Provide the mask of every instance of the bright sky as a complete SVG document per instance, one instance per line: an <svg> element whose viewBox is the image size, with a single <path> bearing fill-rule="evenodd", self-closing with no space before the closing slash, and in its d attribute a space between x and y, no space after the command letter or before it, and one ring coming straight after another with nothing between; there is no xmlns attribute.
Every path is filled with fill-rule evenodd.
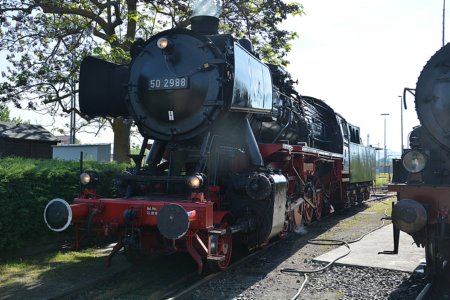
<svg viewBox="0 0 450 300"><path fill-rule="evenodd" d="M292 19L286 24L287 28L296 30L300 36L293 44L293 49L289 56L291 63L288 69L299 82L298 89L301 94L317 97L324 100L351 123L361 127L363 141L367 141L367 134L370 134L370 144L384 146L384 123L382 113L389 113L386 119L387 125L387 148L397 152L401 150L400 125L400 100L398 96L403 94L404 87L414 88L420 72L427 61L442 45L442 0L339 0L299 0L304 6L306 15ZM414 104L414 99L410 93L407 97L407 109L404 113L404 148L408 146L407 137L413 126L418 125Z"/></svg>
<svg viewBox="0 0 450 300"><path fill-rule="evenodd" d="M367 134L370 134L370 144L383 146L383 118L380 113L389 113L387 120L387 148L400 152L400 97L404 87L414 88L418 75L427 61L442 45L442 0L339 0L297 0L305 7L306 15L290 19L285 25L291 30L296 30L301 37L293 42L293 48L288 57L292 64L287 68L299 82L298 90L302 94L316 97L324 100L351 123L360 126L363 140L367 141ZM407 137L413 126L418 125L412 95L407 95L408 108L404 113L404 147L408 146ZM84 135L77 136L84 142L112 142L112 137L107 133L98 138ZM48 124L39 116L29 116L23 112L13 111L13 115L19 115L35 123ZM0 72L4 67L4 55L0 55ZM68 117L64 122L70 122Z"/></svg>

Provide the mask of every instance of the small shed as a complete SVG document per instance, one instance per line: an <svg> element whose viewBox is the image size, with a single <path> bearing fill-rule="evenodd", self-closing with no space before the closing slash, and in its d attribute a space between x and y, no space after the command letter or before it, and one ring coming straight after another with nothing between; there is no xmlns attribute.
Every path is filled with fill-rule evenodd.
<svg viewBox="0 0 450 300"><path fill-rule="evenodd" d="M83 160L89 160L103 162L107 162L111 161L111 144L105 143L99 144L68 144L53 146L53 159L67 160L78 161L80 158L80 153L83 153Z"/></svg>
<svg viewBox="0 0 450 300"><path fill-rule="evenodd" d="M0 157L5 156L16 156L32 158L52 158L52 145L56 145L59 142L57 138L43 127L39 125L25 124L19 124L7 122L0 122Z"/></svg>

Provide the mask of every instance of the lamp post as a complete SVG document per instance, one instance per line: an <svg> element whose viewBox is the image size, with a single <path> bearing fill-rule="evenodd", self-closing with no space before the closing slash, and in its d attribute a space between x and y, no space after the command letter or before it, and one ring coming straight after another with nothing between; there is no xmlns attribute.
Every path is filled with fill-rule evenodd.
<svg viewBox="0 0 450 300"><path fill-rule="evenodd" d="M384 116L384 172L386 171L387 159L387 155L386 138L386 116L390 115L388 114L390 113L383 113L380 115ZM389 182L390 180L390 171L389 173Z"/></svg>
<svg viewBox="0 0 450 300"><path fill-rule="evenodd" d="M401 111L401 156L403 153L403 148L404 150L403 143L403 98L402 96L398 96L400 99L401 109L400 113Z"/></svg>
<svg viewBox="0 0 450 300"><path fill-rule="evenodd" d="M442 24L442 47L446 46L445 45L445 6L446 2L447 1L443 0L443 14L442 21L443 19Z"/></svg>

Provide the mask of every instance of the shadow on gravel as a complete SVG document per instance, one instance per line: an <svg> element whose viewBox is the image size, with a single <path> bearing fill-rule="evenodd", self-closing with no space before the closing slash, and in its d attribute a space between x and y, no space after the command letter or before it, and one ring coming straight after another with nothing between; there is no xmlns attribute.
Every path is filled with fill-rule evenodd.
<svg viewBox="0 0 450 300"><path fill-rule="evenodd" d="M369 207L364 203L360 205L344 211L340 211L324 218L320 222L316 222L306 227L306 233L302 235L296 234L292 234L278 243L262 251L258 256L253 258L241 265L226 272L213 281L217 284L213 286L209 283L201 287L181 299L240 299L241 294L266 277L269 273L278 268L283 263L308 244L308 240L316 238L332 228L341 221L352 217ZM225 276L229 276L233 286L229 286L230 282L226 282L227 286L226 291L221 292L221 281ZM292 287L293 295L294 295L303 277L294 277L289 279L297 283ZM367 229L358 227L351 239L359 237ZM286 285L286 282L281 281L279 282L274 282L274 285ZM282 299L287 296L280 290L280 294L278 298ZM245 275L245 280L241 280L237 279L241 274ZM205 295L205 290L211 290L211 294ZM306 260L310 261L314 257L308 257ZM267 297L275 297L273 293Z"/></svg>
<svg viewBox="0 0 450 300"><path fill-rule="evenodd" d="M424 275L419 273L413 273L410 277L403 281L401 285L399 285L397 289L390 294L388 298L390 300L406 300L415 299L419 294L426 284L427 283L424 278Z"/></svg>
<svg viewBox="0 0 450 300"><path fill-rule="evenodd" d="M177 253L172 255L155 257L144 261L139 265L132 266L124 272L113 277L107 281L103 281L99 284L83 292L74 293L70 299L138 299L160 299L162 294L167 293L167 289L180 279L190 275L197 270L197 266L187 253ZM197 281L201 278L196 277Z"/></svg>

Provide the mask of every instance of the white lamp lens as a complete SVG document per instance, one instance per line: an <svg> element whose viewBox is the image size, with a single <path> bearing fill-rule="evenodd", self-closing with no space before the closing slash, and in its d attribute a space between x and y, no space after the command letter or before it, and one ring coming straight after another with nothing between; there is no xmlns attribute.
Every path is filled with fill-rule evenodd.
<svg viewBox="0 0 450 300"><path fill-rule="evenodd" d="M193 189L197 189L202 185L202 181L203 181L201 177L196 175L189 177L188 182L189 187Z"/></svg>
<svg viewBox="0 0 450 300"><path fill-rule="evenodd" d="M89 183L91 180L91 176L87 173L82 173L80 176L80 180L81 184L85 185Z"/></svg>
<svg viewBox="0 0 450 300"><path fill-rule="evenodd" d="M426 164L426 158L424 154L418 151L413 150L408 152L403 156L402 161L404 167L408 172L412 173L416 173L420 172L425 168Z"/></svg>
<svg viewBox="0 0 450 300"><path fill-rule="evenodd" d="M169 44L169 40L168 42L167 38L160 38L159 40L158 38L157 44L158 48L162 49L162 50L167 48Z"/></svg>

